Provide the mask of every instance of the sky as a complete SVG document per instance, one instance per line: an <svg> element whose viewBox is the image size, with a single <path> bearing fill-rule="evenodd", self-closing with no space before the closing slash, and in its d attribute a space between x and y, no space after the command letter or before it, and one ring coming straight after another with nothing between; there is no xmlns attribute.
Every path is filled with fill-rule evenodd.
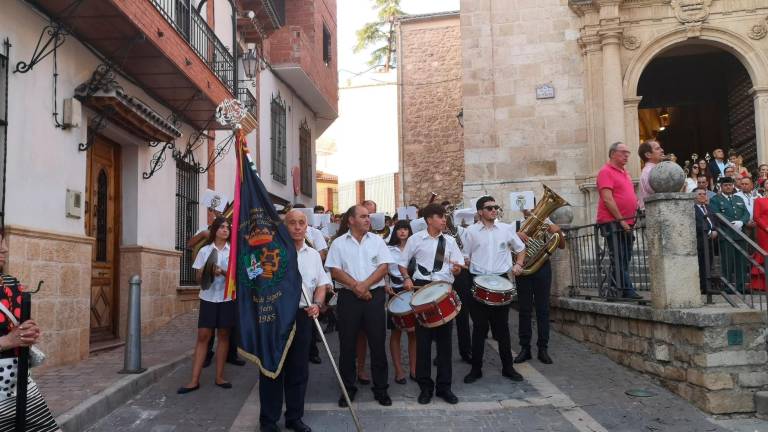
<svg viewBox="0 0 768 432"><path fill-rule="evenodd" d="M372 0L337 0L337 13L338 61L340 83L351 75L368 69L368 53L361 52L357 54L353 53L353 49L356 44L356 31L366 23L376 20L376 15L372 7ZM418 14L459 10L460 0L401 0L401 9L408 14Z"/></svg>

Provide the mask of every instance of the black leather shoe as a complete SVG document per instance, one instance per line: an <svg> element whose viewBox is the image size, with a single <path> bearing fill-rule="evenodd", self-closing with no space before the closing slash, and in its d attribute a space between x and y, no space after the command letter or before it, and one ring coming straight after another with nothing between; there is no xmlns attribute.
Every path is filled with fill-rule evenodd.
<svg viewBox="0 0 768 432"><path fill-rule="evenodd" d="M300 420L295 420L293 421L286 421L285 426L288 429L292 430L296 432L311 432L312 430L309 426L305 424Z"/></svg>
<svg viewBox="0 0 768 432"><path fill-rule="evenodd" d="M507 369L503 369L501 374L505 377L510 379L510 380L519 382L524 380L523 376L518 373L514 368L511 368Z"/></svg>
<svg viewBox="0 0 768 432"><path fill-rule="evenodd" d="M261 424L259 430L262 432L281 432L281 429L275 424Z"/></svg>
<svg viewBox="0 0 768 432"><path fill-rule="evenodd" d="M350 401L354 401L355 396L357 392L357 388L352 388L347 390L347 391ZM345 398L343 394L342 394L339 399L338 404L341 408L348 407L348 405Z"/></svg>
<svg viewBox="0 0 768 432"><path fill-rule="evenodd" d="M322 362L321 358L316 354L317 355L312 355L309 357L309 361L314 364L321 364Z"/></svg>
<svg viewBox="0 0 768 432"><path fill-rule="evenodd" d="M638 300L643 299L643 296L635 292L635 293L626 294L622 294L622 298L625 299L629 299Z"/></svg>
<svg viewBox="0 0 768 432"><path fill-rule="evenodd" d="M392 401L389 395L385 393L379 395L375 395L375 399L379 402L380 405L385 406L390 406L392 405Z"/></svg>
<svg viewBox="0 0 768 432"><path fill-rule="evenodd" d="M523 347L519 353L514 359L514 363L522 363L526 361L531 359L532 357L531 351L529 347Z"/></svg>
<svg viewBox="0 0 768 432"><path fill-rule="evenodd" d="M431 401L432 396L432 392L428 390L421 390L417 400L419 404L426 405L424 404L429 404Z"/></svg>
<svg viewBox="0 0 768 432"><path fill-rule="evenodd" d="M482 372L480 371L471 370L463 379L464 383L469 384L473 383L482 377Z"/></svg>
<svg viewBox="0 0 768 432"><path fill-rule="evenodd" d="M472 358L471 354L461 354L461 358L464 362L468 364L472 364Z"/></svg>
<svg viewBox="0 0 768 432"><path fill-rule="evenodd" d="M244 366L246 363L246 361L241 359L237 357L233 357L235 358L228 358L226 362L233 365L240 366Z"/></svg>
<svg viewBox="0 0 768 432"><path fill-rule="evenodd" d="M546 348L540 348L538 351L538 360L545 364L552 364L553 362L551 358L548 353Z"/></svg>
<svg viewBox="0 0 768 432"><path fill-rule="evenodd" d="M459 402L458 397L449 390L444 390L440 391L437 391L435 394L436 396L441 398L446 402L453 405L453 404L457 404Z"/></svg>
<svg viewBox="0 0 768 432"><path fill-rule="evenodd" d="M197 386L193 387L181 387L177 390L177 394L185 394L193 392L199 389L200 388L199 383Z"/></svg>

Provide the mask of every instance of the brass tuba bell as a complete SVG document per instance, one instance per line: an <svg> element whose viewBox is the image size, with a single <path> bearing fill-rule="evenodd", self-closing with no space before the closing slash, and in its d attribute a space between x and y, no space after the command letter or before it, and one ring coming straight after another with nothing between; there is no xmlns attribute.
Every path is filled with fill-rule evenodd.
<svg viewBox="0 0 768 432"><path fill-rule="evenodd" d="M556 209L570 204L544 184L544 194L542 199L538 201L531 214L521 225L520 230L530 238L526 243L526 258L524 262L522 275L526 276L536 272L548 260L550 256L557 248L559 243L564 239L564 235L560 232L553 234L548 233L549 224L546 223L546 220Z"/></svg>

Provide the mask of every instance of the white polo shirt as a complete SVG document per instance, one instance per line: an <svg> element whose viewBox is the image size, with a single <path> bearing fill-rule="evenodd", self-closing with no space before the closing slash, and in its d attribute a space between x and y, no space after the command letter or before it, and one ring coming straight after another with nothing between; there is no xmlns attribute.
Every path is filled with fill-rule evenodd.
<svg viewBox="0 0 768 432"><path fill-rule="evenodd" d="M324 236L320 230L311 226L307 226L307 231L306 235L312 244L314 249L319 252L320 252L328 248L328 246Z"/></svg>
<svg viewBox="0 0 768 432"><path fill-rule="evenodd" d="M297 253L299 270L302 280L302 287L311 301L313 301L314 292L319 286L330 285L331 281L324 269L320 255L317 251L304 244L302 248ZM302 294L299 304L300 309L308 306Z"/></svg>
<svg viewBox="0 0 768 432"><path fill-rule="evenodd" d="M225 299L225 291L226 275L220 275L215 277L209 289L199 291L199 298L206 301L216 303L230 301ZM193 269L199 270L203 268L211 253L216 246L212 243L205 246L201 247L192 266ZM227 242L222 249L217 249L217 266L227 271L229 259L230 246Z"/></svg>
<svg viewBox="0 0 768 432"><path fill-rule="evenodd" d="M470 273L481 275L501 275L509 272L513 265L511 252L520 253L525 249L525 245L518 236L513 225L500 222L496 222L490 228L481 223L477 223L468 227L463 238L464 244L464 255L470 259Z"/></svg>
<svg viewBox="0 0 768 432"><path fill-rule="evenodd" d="M382 264L388 264L393 262L391 255L383 239L379 236L370 232L365 233L360 243L353 237L350 231L332 241L326 260L325 265L327 269L336 268L342 270L357 281L362 281L368 278ZM372 286L370 290L383 286L385 281L383 279Z"/></svg>
<svg viewBox="0 0 768 432"><path fill-rule="evenodd" d="M464 258L461 251L455 241L451 236L442 234L432 237L426 229L411 236L408 240L405 248L400 257L400 265L406 268L412 256L416 258L417 267L414 275L414 279L430 281L441 281L453 283L454 277L451 271L452 263L456 263L463 264ZM442 267L437 272L432 272L434 266L438 243L441 236L445 239L445 248ZM424 268L430 273L424 274L419 270L419 266Z"/></svg>

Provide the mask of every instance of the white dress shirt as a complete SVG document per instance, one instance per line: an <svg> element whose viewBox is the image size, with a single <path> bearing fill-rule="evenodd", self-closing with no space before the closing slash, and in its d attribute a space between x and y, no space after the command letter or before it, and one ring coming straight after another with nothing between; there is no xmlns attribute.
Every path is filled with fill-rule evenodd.
<svg viewBox="0 0 768 432"><path fill-rule="evenodd" d="M320 230L311 226L307 226L306 236L312 244L313 248L317 251L320 252L328 248L328 246L324 236Z"/></svg>
<svg viewBox="0 0 768 432"><path fill-rule="evenodd" d="M297 253L299 270L302 280L302 288L309 298L310 301L313 301L314 293L319 286L330 285L331 281L324 269L320 255L317 251L304 244L302 248ZM309 307L302 294L298 305L301 308Z"/></svg>
<svg viewBox="0 0 768 432"><path fill-rule="evenodd" d="M744 202L746 206L750 216L751 221L753 218L754 201L758 198L754 190L751 194L747 194L741 191L740 190L733 195L741 197Z"/></svg>
<svg viewBox="0 0 768 432"><path fill-rule="evenodd" d="M399 264L401 259L402 252L398 246L388 246L393 262L389 264L388 269L389 275L403 280L403 276L401 273L399 268ZM390 287L395 288L401 288L403 285L403 283L396 284L393 280Z"/></svg>
<svg viewBox="0 0 768 432"><path fill-rule="evenodd" d="M405 248L401 255L399 264L404 267L407 267L408 263L412 257L416 257L417 268L414 275L415 279L431 281L441 281L453 283L454 277L451 271L452 263L456 263L463 264L463 255L455 241L450 235L441 234L433 238L426 229L413 235L408 240ZM442 267L438 271L433 272L439 237L445 238L445 248ZM419 270L418 265L424 268L431 273L424 274Z"/></svg>
<svg viewBox="0 0 768 432"><path fill-rule="evenodd" d="M394 262L384 240L379 236L370 232L365 233L360 243L353 237L350 231L332 241L325 263L327 269L337 268L343 271L357 281L363 281L373 274L380 265ZM384 282L383 278L371 287L370 290L383 286Z"/></svg>
<svg viewBox="0 0 768 432"><path fill-rule="evenodd" d="M478 275L501 275L509 272L513 265L511 252L520 253L525 249L525 245L518 236L513 225L500 222L495 222L493 226L487 227L482 223L476 223L467 228L464 237L464 255L470 259L470 273Z"/></svg>
<svg viewBox="0 0 768 432"><path fill-rule="evenodd" d="M220 275L215 277L213 282L208 290L199 290L199 298L205 301L216 303L230 301L232 299L225 299L225 291L226 275ZM205 246L201 247L192 266L193 269L199 270L203 268L211 253L215 247L214 242ZM230 248L229 243L226 243L222 249L217 249L217 266L227 271L228 267Z"/></svg>

